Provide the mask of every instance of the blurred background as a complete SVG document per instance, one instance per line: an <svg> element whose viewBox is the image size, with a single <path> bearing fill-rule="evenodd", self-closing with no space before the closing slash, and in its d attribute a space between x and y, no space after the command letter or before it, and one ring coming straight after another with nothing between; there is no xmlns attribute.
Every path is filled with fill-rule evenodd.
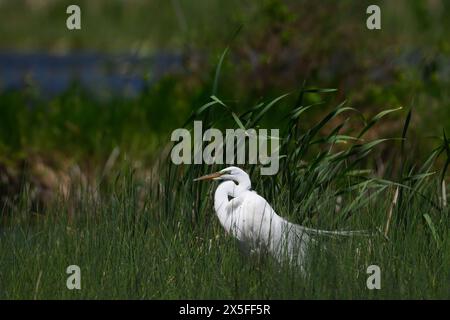
<svg viewBox="0 0 450 320"><path fill-rule="evenodd" d="M329 106L334 106L346 99L351 106L370 117L385 109L403 107L402 111L390 116L370 132L375 137L392 137L401 134L407 112L411 109L409 152L419 159L433 148L434 137L450 131L450 18L450 0L353 1L269 0L254 1L236 0L221 1L215 0L112 0L82 1L34 0L0 0L0 198L4 202L19 193L24 184L30 186L33 196L41 202L47 201L75 175L86 181L94 179L112 167L118 159L128 159L139 172L148 172L169 142L170 132L184 124L192 112L208 101L213 91L214 74L222 52L230 48L223 64L216 95L231 104L236 112L242 112L258 103L298 89L302 86L339 89L335 94L327 96ZM67 30L66 7L75 3L81 7L81 30ZM373 3L381 7L381 30L368 30L366 8ZM385 144L373 158L379 167L394 157L391 145ZM312 121L325 115L331 108L325 106L314 109L304 121ZM275 128L282 119L280 111L264 121L267 128ZM294 98L280 106L280 110L292 108ZM314 103L320 97L310 94L307 102Z"/></svg>

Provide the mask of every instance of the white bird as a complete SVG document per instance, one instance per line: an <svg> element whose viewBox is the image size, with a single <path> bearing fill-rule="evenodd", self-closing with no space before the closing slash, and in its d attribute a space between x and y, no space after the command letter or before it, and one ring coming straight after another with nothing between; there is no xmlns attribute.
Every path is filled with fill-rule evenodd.
<svg viewBox="0 0 450 320"><path fill-rule="evenodd" d="M327 231L308 228L294 224L279 216L265 199L251 189L251 182L247 173L238 167L228 167L220 171L194 179L196 181L212 179L222 181L216 190L214 200L214 208L221 224L226 231L238 239L244 249L251 252L260 252L262 248L272 254L278 262L288 261L304 269L307 251L314 242L313 235L352 235L359 232L355 231Z"/></svg>

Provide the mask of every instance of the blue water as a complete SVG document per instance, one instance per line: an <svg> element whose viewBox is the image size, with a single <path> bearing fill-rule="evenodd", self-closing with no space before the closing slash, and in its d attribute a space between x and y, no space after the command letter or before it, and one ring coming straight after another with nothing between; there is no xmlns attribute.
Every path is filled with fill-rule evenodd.
<svg viewBox="0 0 450 320"><path fill-rule="evenodd" d="M166 74L184 72L182 54L166 53L159 53L147 58L143 58L131 55L109 55L94 53L73 53L62 55L43 53L26 53L0 52L0 93L9 90L19 90L33 85L43 97L50 97L65 91L72 83L76 82L81 86L94 94L107 95L114 95L135 96L147 85L159 79Z"/></svg>
<svg viewBox="0 0 450 320"><path fill-rule="evenodd" d="M160 52L145 58L129 54L119 55L112 55L88 52L71 53L60 55L36 52L32 53L0 52L0 93L9 90L20 90L30 87L34 88L44 97L51 97L63 92L73 83L77 83L83 88L97 96L103 97L114 96L136 96L144 89L146 85L150 85L165 75L186 72L183 62L184 58L181 53ZM426 56L421 50L410 50L392 58L389 63L375 68L369 72L369 78L377 82L390 77L392 68L413 68L424 74L424 81L428 80L425 71L431 67L435 68L439 81L450 83L450 56L440 54L431 58ZM332 75L345 69L346 56L335 54L330 57L330 63L322 66L319 74Z"/></svg>

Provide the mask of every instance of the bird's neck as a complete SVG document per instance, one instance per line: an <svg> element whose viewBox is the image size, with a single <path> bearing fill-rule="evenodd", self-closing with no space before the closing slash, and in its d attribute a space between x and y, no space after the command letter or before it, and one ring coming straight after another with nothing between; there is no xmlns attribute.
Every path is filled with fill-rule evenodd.
<svg viewBox="0 0 450 320"><path fill-rule="evenodd" d="M220 222L226 231L230 231L233 221L232 212L227 211L227 207L230 201L229 197L235 198L242 195L244 193L249 191L251 185L237 185L232 181L225 181L220 184L217 188L215 193L214 204L215 210Z"/></svg>
<svg viewBox="0 0 450 320"><path fill-rule="evenodd" d="M246 174L245 176L241 176L234 178L236 179L235 182L237 183L237 187L236 191L237 193L241 193L245 191L251 190L251 183L250 179Z"/></svg>

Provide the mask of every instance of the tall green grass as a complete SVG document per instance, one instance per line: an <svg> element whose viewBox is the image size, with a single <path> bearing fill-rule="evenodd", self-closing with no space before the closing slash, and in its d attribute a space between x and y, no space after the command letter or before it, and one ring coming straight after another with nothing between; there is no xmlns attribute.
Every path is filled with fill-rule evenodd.
<svg viewBox="0 0 450 320"><path fill-rule="evenodd" d="M392 171L391 177L381 177L373 170L371 156L385 139L369 140L364 136L382 118L397 110L388 110L368 120L344 103L330 110L323 119L311 124L302 123L301 116L314 106L303 103L307 94L328 94L333 91L303 88L294 94L296 102L290 106L282 127L282 152L280 171L276 176L259 176L258 166L243 166L251 175L254 189L269 201L278 214L294 222L322 229L362 229L370 231L371 236L340 239L322 239L321 246L310 251L311 265L304 277L296 267L280 265L267 256L242 256L233 238L224 233L213 212L213 195L215 184L193 183L192 178L224 166L189 165L175 166L163 155L151 172L142 173L125 160L106 177L90 186L75 184L69 197L61 196L39 213L30 214L33 210L28 191L25 187L20 198L3 210L0 240L0 297L8 299L117 298L142 299L212 298L315 299L449 298L449 270L450 260L449 207L444 205L442 187L449 159L449 143L445 133L426 163L416 163L408 157L406 140L411 113L407 115L402 136L396 140L400 156L400 168ZM264 102L240 114L219 98L212 97L213 102L199 108L191 118L204 121L204 128L227 126L257 127L265 117L277 112L276 107L283 99ZM66 287L66 268L73 264L80 266L82 289L70 291ZM375 264L381 267L381 290L370 290L366 288L367 267ZM346 125L354 121L363 123L355 130ZM398 187L398 199L393 205L394 193ZM436 159L441 159L445 165L439 168Z"/></svg>

